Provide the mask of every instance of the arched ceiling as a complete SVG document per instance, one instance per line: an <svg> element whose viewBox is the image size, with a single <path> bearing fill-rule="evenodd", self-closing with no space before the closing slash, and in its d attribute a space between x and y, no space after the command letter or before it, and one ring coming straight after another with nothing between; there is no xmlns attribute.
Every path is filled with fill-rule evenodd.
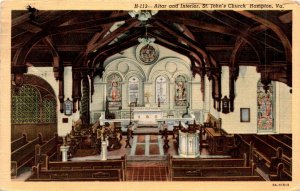
<svg viewBox="0 0 300 191"><path fill-rule="evenodd" d="M75 69L90 72L101 73L103 62L110 56L118 53L128 48L138 45L138 38L145 36L147 24L147 34L155 38L156 43L188 57L192 62L192 70L194 74L207 75L212 78L215 72L219 72L220 66L230 66L231 74L235 80L238 76L238 67L242 65L249 66L256 66L262 77L262 81L266 83L271 80L280 81L292 87L291 43L292 39L292 11L160 11L149 19L146 23L130 16L127 11L45 11L39 10L32 20L32 14L27 11L12 11L12 30L11 35L12 73L26 72L26 67L33 65L37 67L53 66L57 78L59 78L59 72L63 66L71 66Z"/></svg>

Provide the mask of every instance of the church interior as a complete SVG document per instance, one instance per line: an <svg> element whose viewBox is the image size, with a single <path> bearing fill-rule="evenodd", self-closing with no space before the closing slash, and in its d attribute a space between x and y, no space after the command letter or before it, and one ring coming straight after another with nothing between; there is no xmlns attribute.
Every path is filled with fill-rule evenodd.
<svg viewBox="0 0 300 191"><path fill-rule="evenodd" d="M11 177L13 181L277 181L292 181L292 174L292 11L226 11L222 10L206 11L188 11L144 10L136 11L40 10L29 6L27 10L12 10L11 25Z"/></svg>

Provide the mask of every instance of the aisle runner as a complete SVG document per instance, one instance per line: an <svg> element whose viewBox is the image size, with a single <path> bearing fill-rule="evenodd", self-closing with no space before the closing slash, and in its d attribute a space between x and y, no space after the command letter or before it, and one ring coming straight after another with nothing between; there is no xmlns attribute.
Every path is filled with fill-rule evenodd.
<svg viewBox="0 0 300 191"><path fill-rule="evenodd" d="M134 135L134 137L132 143L132 147L130 152L130 156L153 156L158 155L163 156L164 154L161 136L157 135Z"/></svg>

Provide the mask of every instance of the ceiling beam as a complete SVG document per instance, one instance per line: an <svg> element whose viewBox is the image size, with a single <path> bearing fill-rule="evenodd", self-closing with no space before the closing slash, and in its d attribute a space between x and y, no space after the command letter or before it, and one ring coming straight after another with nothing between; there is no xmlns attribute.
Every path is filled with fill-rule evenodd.
<svg viewBox="0 0 300 191"><path fill-rule="evenodd" d="M78 62L82 61L82 58L80 57L84 57L85 59L84 58L83 62L87 62L86 58L89 53L91 46L92 46L108 32L110 28L114 23L110 23L102 26L102 28L101 32L97 32L90 40L85 47L78 55L74 60L74 66L79 65ZM110 17L112 17L117 16L116 12L112 12L110 15Z"/></svg>
<svg viewBox="0 0 300 191"><path fill-rule="evenodd" d="M189 19L176 16L167 14L162 14L160 13L163 19L168 21L193 27L203 29L209 31L226 34L234 36L239 34L237 31L227 27L221 25L213 24L194 19ZM155 15L154 18L157 18Z"/></svg>
<svg viewBox="0 0 300 191"><path fill-rule="evenodd" d="M95 50L104 46L108 44L113 40L115 39L122 34L127 31L134 27L139 25L140 23L139 21L134 18L135 19L130 19L127 21L121 26L112 32L110 33L102 39L97 43L94 44L89 47L88 48L88 52Z"/></svg>
<svg viewBox="0 0 300 191"><path fill-rule="evenodd" d="M211 61L209 57L208 53L205 49L205 47L189 38L184 35L183 35L177 31L176 31L170 27L162 21L157 20L153 23L156 25L160 27L167 32L178 39L180 41L182 41L189 45L189 46L198 51L201 56L202 54L203 60L201 63L205 63L208 65L212 64L211 63Z"/></svg>
<svg viewBox="0 0 300 191"><path fill-rule="evenodd" d="M53 28L57 27L62 23L66 22L74 18L74 15L72 15L73 11L68 11L67 13L61 14L57 17L55 17L55 19L46 22L41 25L36 22L31 21L28 19L29 20L25 23L20 23L17 25L16 26L24 29L31 33L33 33L35 34L42 31L43 29L48 30L49 27ZM31 38L33 34L28 35L27 33L24 33L17 36L13 37L12 38L12 46L14 46L17 44L21 44L17 42L26 42ZM41 11L41 13L39 13L39 16L41 16L47 13L48 15L50 11Z"/></svg>
<svg viewBox="0 0 300 191"><path fill-rule="evenodd" d="M28 11L29 12L25 13L24 14L13 19L12 20L11 24L12 26L10 27L14 27L19 25L25 22L30 21L30 17L31 13ZM42 16L46 14L49 14L49 11L39 11L38 16ZM18 11L17 9L16 12Z"/></svg>
<svg viewBox="0 0 300 191"><path fill-rule="evenodd" d="M98 40L103 38L114 24L112 23L108 24L102 26L102 30L99 32L98 32L95 34L94 35L88 43L87 46L86 53L88 53L91 49L91 48ZM110 16L112 17L118 15L118 12L114 11L115 12L112 12Z"/></svg>
<svg viewBox="0 0 300 191"><path fill-rule="evenodd" d="M30 21L26 22L25 22L18 25L17 27L30 32L32 33L36 33L41 31L42 29L42 27L37 24L33 22L28 22Z"/></svg>
<svg viewBox="0 0 300 191"><path fill-rule="evenodd" d="M182 25L176 24L182 29L182 33L184 34L191 39L195 41L197 41L193 33L191 33L191 32L185 25L181 24Z"/></svg>
<svg viewBox="0 0 300 191"><path fill-rule="evenodd" d="M143 33L144 32L140 30L140 31L126 37L126 38L111 45L106 45L108 46L103 47L96 52L92 54L92 56L87 59L93 60L92 61L92 65L101 57L107 58L108 57L113 54L115 54L130 47L135 45L139 43L138 40L138 39Z"/></svg>
<svg viewBox="0 0 300 191"><path fill-rule="evenodd" d="M258 41L260 43L264 45L266 45L273 49L277 51L281 51L277 49L277 48L267 44L263 41L261 41L255 37L248 33L239 29L240 28L231 28L227 26L224 26L216 24L212 24L197 20L193 19L189 19L183 18L177 16L171 15L162 14L164 19L172 22L180 24L184 24L187 26L191 26L193 27L202 29L218 33L220 33L233 36L241 36L246 39L247 43L250 43L254 41Z"/></svg>
<svg viewBox="0 0 300 191"><path fill-rule="evenodd" d="M50 25L46 31L44 28L44 30L38 33L32 37L29 41L25 43L21 50L19 55L17 55L17 59L12 63L15 65L24 65L25 60L31 49L34 44L45 37L51 35L59 34L60 33L64 33L76 30L85 29L83 28L88 28L91 26L95 27L96 26L100 26L106 24L115 22L128 19L131 16L127 15L129 16L124 16L105 18L85 22L66 26L56 27L52 28Z"/></svg>
<svg viewBox="0 0 300 191"><path fill-rule="evenodd" d="M138 41L137 39L138 37L134 38L133 38L130 40L120 44L115 44L110 46L110 48L109 48L103 52L102 52L96 56L92 62L92 69L98 61L99 63L100 61L100 67L103 67L103 62L109 57L120 52L122 52L121 51L136 45L140 43Z"/></svg>
<svg viewBox="0 0 300 191"><path fill-rule="evenodd" d="M236 11L240 14L247 17L252 19L264 25L272 30L273 30L280 40L285 50L286 59L287 63L287 68L288 84L290 86L292 86L292 49L291 44L288 38L280 27L270 21L267 20L263 18L253 14L248 11Z"/></svg>
<svg viewBox="0 0 300 191"><path fill-rule="evenodd" d="M51 53L53 57L53 69L55 78L58 79L60 78L60 72L59 72L61 67L63 67L60 64L61 62L59 54L56 48L52 38L49 36L48 36L44 38L43 41L48 47L49 48Z"/></svg>
<svg viewBox="0 0 300 191"><path fill-rule="evenodd" d="M289 12L278 17L278 18L282 23L287 24L292 22L292 11Z"/></svg>
<svg viewBox="0 0 300 191"><path fill-rule="evenodd" d="M166 39L165 37L158 34L151 30L150 29L149 34L157 39L157 43L178 53L187 56L188 58L192 57L199 63L197 64L201 64L205 61L203 61L203 57L198 55L194 50L190 49L191 48L187 46L182 44L177 41L173 41L169 39Z"/></svg>

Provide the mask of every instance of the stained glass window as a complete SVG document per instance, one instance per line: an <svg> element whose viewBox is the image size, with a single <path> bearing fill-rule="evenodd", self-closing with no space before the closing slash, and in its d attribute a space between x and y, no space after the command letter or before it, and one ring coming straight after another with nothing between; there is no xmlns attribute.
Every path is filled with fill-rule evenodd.
<svg viewBox="0 0 300 191"><path fill-rule="evenodd" d="M51 97L47 97L47 98L42 100L39 90L33 86L29 85L24 85L17 91L12 90L12 124L22 124L45 123L56 123L56 102L55 98Z"/></svg>
<svg viewBox="0 0 300 191"><path fill-rule="evenodd" d="M89 93L90 95L89 88L89 83L88 78L84 78L82 82L82 92L81 105L80 109L81 111L80 110L81 115L82 115L86 118L84 119L89 119L89 108L90 98Z"/></svg>
<svg viewBox="0 0 300 191"><path fill-rule="evenodd" d="M156 80L156 102L158 102L158 99L160 103L166 103L167 101L167 81L165 77L161 76L159 76Z"/></svg>
<svg viewBox="0 0 300 191"><path fill-rule="evenodd" d="M44 99L42 102L42 122L49 123L55 123L56 121L56 102L54 98L50 98L52 99Z"/></svg>
<svg viewBox="0 0 300 191"><path fill-rule="evenodd" d="M272 131L274 127L274 109L273 105L274 101L274 88L272 83L271 82L268 86L268 90L266 92L263 87L264 86L259 80L257 87L257 101L258 113L257 118L258 122L257 123L259 132L264 131Z"/></svg>
<svg viewBox="0 0 300 191"><path fill-rule="evenodd" d="M187 102L187 81L185 77L181 75L180 75L176 77L175 82L175 105L178 106L186 106Z"/></svg>
<svg viewBox="0 0 300 191"><path fill-rule="evenodd" d="M111 74L107 79L107 95L109 102L109 106L116 107L117 105L117 107L121 106L122 94L122 84L121 86L122 78L117 74Z"/></svg>
<svg viewBox="0 0 300 191"><path fill-rule="evenodd" d="M40 113L39 106L41 98L40 97L39 91L35 88L31 86L27 85L22 86L18 91L19 92L12 91L12 123L38 123L40 120Z"/></svg>
<svg viewBox="0 0 300 191"><path fill-rule="evenodd" d="M129 85L128 83L129 89L128 88L129 93L129 103L134 102L139 98L139 78L135 77L131 77L130 79L129 77Z"/></svg>

